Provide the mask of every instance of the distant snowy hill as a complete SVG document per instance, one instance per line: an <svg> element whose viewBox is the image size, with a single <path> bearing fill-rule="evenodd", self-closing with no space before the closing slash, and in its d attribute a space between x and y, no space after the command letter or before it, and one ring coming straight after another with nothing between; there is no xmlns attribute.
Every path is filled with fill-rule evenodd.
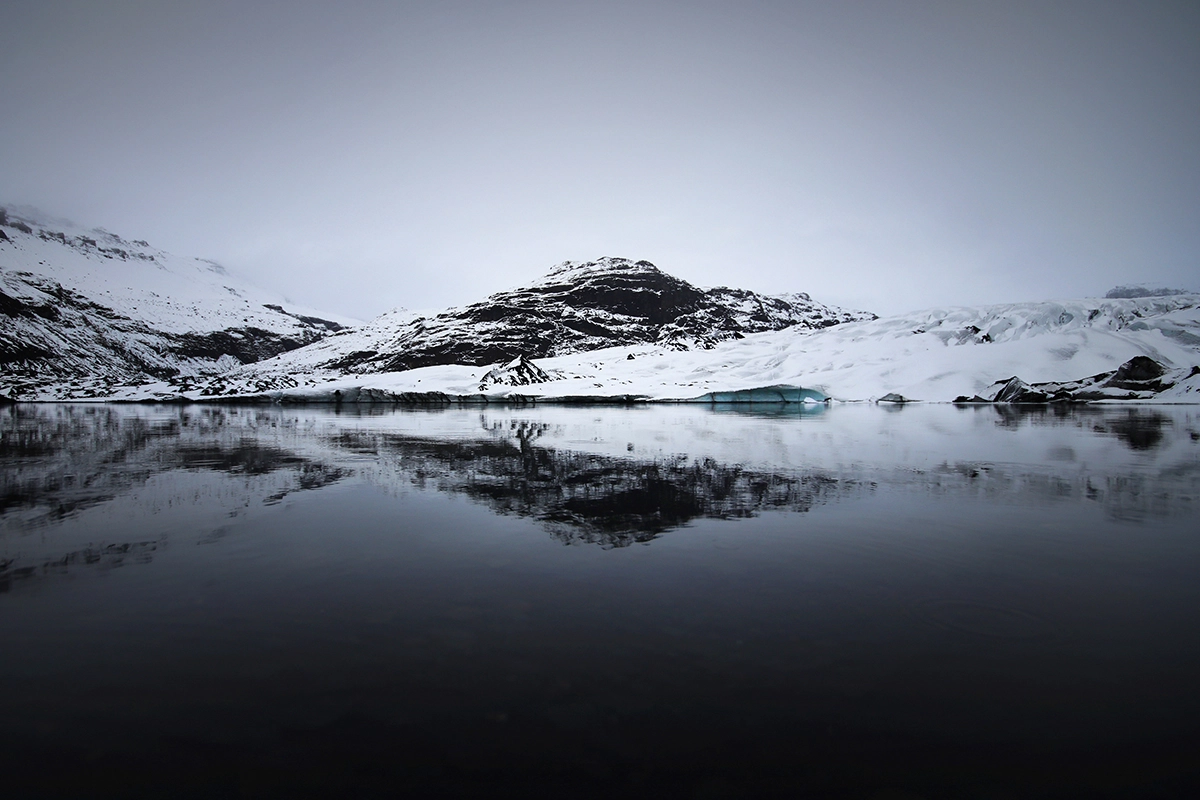
<svg viewBox="0 0 1200 800"><path fill-rule="evenodd" d="M21 399L105 398L119 400L243 399L330 402L486 402L509 399L595 400L728 398L734 392L793 400L826 396L836 400L1001 401L1128 399L1200 403L1200 295L1188 293L927 310L885 318L823 306L804 294L768 296L731 288L699 289L645 262L614 258L560 264L531 285L493 295L470 305L427 314L396 309L354 329L238 281L213 262L176 257L140 242L43 218L25 210L0 210L0 396Z"/></svg>
<svg viewBox="0 0 1200 800"><path fill-rule="evenodd" d="M617 347L535 360L536 373L519 361L503 367L454 365L366 375L315 365L317 353L343 337L335 337L310 348L235 370L204 388L208 395L243 396L256 394L283 400L411 401L439 391L449 399L501 399L505 397L691 399L709 394L776 386L809 387L838 400L872 400L892 394L911 400L950 402L961 396L992 399L1012 376L1027 383L1070 382L1112 371L1140 355L1163 365L1156 401L1200 403L1200 294L1129 299L1092 299L933 310L814 329L798 326L720 343L707 350L678 351L661 343ZM1116 385L1100 393L1113 398L1145 398L1149 393ZM293 363L299 356L310 360L310 368L297 372Z"/></svg>
<svg viewBox="0 0 1200 800"><path fill-rule="evenodd" d="M708 349L719 343L754 333L793 327L810 330L874 316L821 305L804 294L769 296L725 287L703 290L668 274L646 261L605 258L589 262L564 262L527 287L498 293L472 304L429 315L391 313L306 351L289 361L298 372L320 367L358 373L388 372L444 364L489 365L520 357L538 358L583 352L619 345L655 344L671 350Z"/></svg>
<svg viewBox="0 0 1200 800"><path fill-rule="evenodd" d="M28 209L0 208L0 394L15 397L82 397L107 395L112 387L165 379L202 378L320 340L351 321L288 305L282 298L240 281L214 262L170 255L140 240L129 241L101 229L83 229Z"/></svg>

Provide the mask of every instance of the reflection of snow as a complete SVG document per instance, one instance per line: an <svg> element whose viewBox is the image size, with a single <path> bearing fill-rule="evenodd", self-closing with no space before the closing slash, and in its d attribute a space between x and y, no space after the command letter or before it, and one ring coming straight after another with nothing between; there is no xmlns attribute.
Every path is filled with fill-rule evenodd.
<svg viewBox="0 0 1200 800"><path fill-rule="evenodd" d="M837 481L814 469L762 471L683 454L650 459L579 452L545 445L545 429L517 424L509 429L515 435L450 441L379 432L346 432L338 436L338 445L377 456L381 470L392 470L392 476L422 487L465 495L501 513L535 518L545 524L558 539L617 547L646 541L698 518L749 518L767 510L803 512L838 495L863 490L856 481Z"/></svg>
<svg viewBox="0 0 1200 800"><path fill-rule="evenodd" d="M498 512L536 519L560 539L618 546L647 540L699 518L744 518L773 511L804 512L870 495L881 489L1031 506L1077 504L1132 520L1193 514L1200 499L1200 417L1187 407L1129 408L882 406L654 406L631 408L538 407L335 413L330 408L109 407L81 406L15 406L0 418L5 453L0 472L0 561L6 570L36 567L129 542L129 523L136 518L205 542L219 542L231 517L268 514L289 504L294 493L319 491L333 484L357 480L391 493L440 490L468 497ZM74 537L43 548L25 533L59 528L66 519L86 522L67 526Z"/></svg>
<svg viewBox="0 0 1200 800"><path fill-rule="evenodd" d="M30 529L75 516L127 494L141 491L153 510L202 502L227 513L245 505L246 497L284 498L288 493L328 485L349 474L349 469L317 461L275 416L251 409L194 408L169 410L91 406L21 406L11 408L0 425L4 446L4 469L0 470L0 529ZM239 486L216 489L204 474L238 477Z"/></svg>

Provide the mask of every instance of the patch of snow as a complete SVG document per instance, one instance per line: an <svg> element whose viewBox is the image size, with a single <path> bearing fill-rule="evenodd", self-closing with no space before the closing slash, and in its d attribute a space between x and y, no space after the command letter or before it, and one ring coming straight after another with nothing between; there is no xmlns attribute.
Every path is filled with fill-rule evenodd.
<svg viewBox="0 0 1200 800"><path fill-rule="evenodd" d="M731 392L783 385L813 389L841 401L872 400L894 393L908 400L948 402L959 396L980 395L999 380L1017 376L1024 382L1071 381L1114 370L1137 355L1145 355L1174 370L1186 370L1200 362L1200 350L1167 333L1175 329L1200 335L1200 294L1173 297L1011 304L978 308L936 309L874 320L846 323L819 330L784 329L721 343L710 350L678 351L657 345L621 346L534 361L552 380L529 385L490 387L492 399L514 396L545 399L579 397L687 400L712 392ZM352 374L319 367L327 341L234 371L229 381L253 393L253 384L272 385L292 374L303 358L308 376L321 379L320 388L284 391L286 398L319 400L336 389L373 388L383 396L406 392L440 392L452 396L477 396L483 368L453 364L378 374ZM1163 395L1181 403L1200 401L1194 376Z"/></svg>

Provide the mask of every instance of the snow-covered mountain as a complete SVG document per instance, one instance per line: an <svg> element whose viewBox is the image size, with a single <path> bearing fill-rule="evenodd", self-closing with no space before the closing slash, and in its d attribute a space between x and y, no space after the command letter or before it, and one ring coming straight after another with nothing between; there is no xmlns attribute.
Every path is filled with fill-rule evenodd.
<svg viewBox="0 0 1200 800"><path fill-rule="evenodd" d="M710 349L718 343L758 332L794 327L810 330L854 320L871 319L874 315L824 306L804 294L769 296L732 288L701 289L666 273L649 262L605 257L593 262L563 262L529 286L494 294L469 305L433 314L390 313L290 360L298 372L315 366L355 373L389 372L443 364L490 365L515 359L552 357L616 346L654 344L671 350Z"/></svg>
<svg viewBox="0 0 1200 800"><path fill-rule="evenodd" d="M262 399L328 402L483 402L508 399L794 400L826 396L837 400L1011 401L1125 399L1200 403L1200 294L1092 299L929 310L880 319L819 304L806 295L766 296L734 288L699 289L645 262L613 258L561 264L527 287L495 294L474 304L429 314L395 310L353 329L334 317L292 307L279 298L236 280L213 262L175 257L147 244L10 209L0 211L0 396L28 399Z"/></svg>
<svg viewBox="0 0 1200 800"><path fill-rule="evenodd" d="M376 374L357 374L332 366L320 366L319 353L343 337L337 336L300 351L234 370L202 390L210 396L260 396L283 400L412 402L463 399L476 401L510 398L683 400L766 387L805 387L840 401L881 399L890 394L913 400L950 402L961 397L993 400L1013 376L1028 384L1058 383L1051 395L1064 388L1091 392L1089 399L1153 399L1170 402L1200 403L1200 294L1158 297L1008 304L978 308L939 309L814 329L797 326L719 343L709 349L679 351L664 343L624 346L535 360L536 373L519 361L497 369L493 366L447 365ZM1137 365L1118 371L1135 357L1146 357L1161 366L1161 373L1147 382L1126 380ZM305 370L294 369L298 357L310 360ZM783 396L774 388L762 398ZM157 387L168 397L171 386Z"/></svg>
<svg viewBox="0 0 1200 800"><path fill-rule="evenodd" d="M174 378L180 385L317 341L353 321L293 306L280 297L239 280L214 262L171 255L141 240L129 241L101 229L84 229L28 209L0 208L0 395L46 399L107 396L112 388Z"/></svg>
<svg viewBox="0 0 1200 800"><path fill-rule="evenodd" d="M589 351L605 347L652 344L673 351L711 348L720 342L787 327L817 329L873 315L827 307L802 294L768 296L728 287L701 290L645 262L606 257L592 262L564 262L528 287L498 293L473 304L425 316L397 309L351 330L347 320L290 305L280 298L236 279L213 261L175 257L140 240L129 241L101 229L85 229L26 208L0 209L0 396L30 399L94 398L145 394L138 387L165 382L172 396L227 394L226 382L258 388L293 385L311 372L374 373L450 364L485 365ZM236 372L238 367L292 351L293 357L272 362L266 383L254 372ZM492 378L510 386L512 377Z"/></svg>

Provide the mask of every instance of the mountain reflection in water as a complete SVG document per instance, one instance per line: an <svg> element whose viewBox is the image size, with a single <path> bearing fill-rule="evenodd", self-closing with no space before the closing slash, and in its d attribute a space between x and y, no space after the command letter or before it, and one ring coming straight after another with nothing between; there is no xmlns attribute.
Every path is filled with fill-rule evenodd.
<svg viewBox="0 0 1200 800"><path fill-rule="evenodd" d="M184 785L196 796L578 795L648 797L811 793L815 796L1047 796L1065 786L1095 797L1188 796L1200 734L1199 543L1193 530L1200 493L1200 412L1189 408L785 407L484 408L411 411L288 407L20 405L0 409L0 761L7 796L177 796Z"/></svg>
<svg viewBox="0 0 1200 800"><path fill-rule="evenodd" d="M1082 428L1089 425L1093 432L1101 435L1111 434L1134 450L1151 450L1164 443L1166 434L1171 428L1172 420L1168 415L1152 408L1139 407L1127 408L1104 406L1074 406L1065 404L1047 405L999 405L991 407L998 416L998 425L1015 428L1025 425L1073 425Z"/></svg>
<svg viewBox="0 0 1200 800"><path fill-rule="evenodd" d="M395 492L400 487L462 495L500 514L535 519L557 540L612 548L647 542L698 519L742 519L773 511L806 512L814 507L900 487L942 498L955 495L1039 503L1081 502L1099 504L1112 518L1136 520L1192 513L1200 496L1200 472L1196 459L1197 424L1190 412L1121 407L887 408L864 419L869 425L832 426L839 417L862 418L864 409L724 405L699 409L654 408L649 414L611 409L542 409L535 420L526 409L479 412L331 412L327 410L213 406L152 408L76 405L16 406L4 411L0 428L0 530L26 532L62 522L97 505L222 506L234 517L248 506L278 504L292 493L319 490L352 476ZM70 550L5 546L0 551L0 591L21 578L62 573L68 566L124 564L131 549L146 563L166 539L160 536L146 540L89 542ZM223 477L221 502L183 477L199 471ZM218 525L200 537L207 543L224 538ZM1002 432L1023 432L1026 438L1010 442ZM153 479L155 492L138 494Z"/></svg>
<svg viewBox="0 0 1200 800"><path fill-rule="evenodd" d="M567 542L584 542L615 548L650 541L660 534L701 517L724 519L752 517L764 510L804 511L845 489L839 481L816 473L758 471L705 458L694 459L681 455L651 461L561 450L536 443L549 426L519 422L509 428L508 436L480 441L432 441L404 435L370 432L342 432L333 439L338 448L375 457L419 487L462 494L485 504L497 513L531 517L544 523L555 537Z"/></svg>
<svg viewBox="0 0 1200 800"><path fill-rule="evenodd" d="M736 519L774 510L800 512L887 486L916 486L929 492L1089 499L1118 516L1170 514L1190 510L1198 492L1194 450L1145 461L1156 450L1173 443L1175 451L1195 441L1197 426L1189 413L1134 408L1001 406L951 410L890 407L872 421L924 414L926 424L893 425L877 439L872 432L826 424L862 409L719 406L685 410L684 425L670 424L670 407L648 414L543 408L544 419L523 419L524 410L477 413L367 411L356 413L253 407L130 408L74 405L38 406L10 406L0 418L0 525L21 530L56 522L88 508L126 497L156 475L202 470L243 478L242 486L247 502L274 503L293 492L317 490L355 474L375 484L411 486L465 495L499 513L539 519L558 539L616 547L646 541L698 518ZM1078 442L1105 443L1115 439L1129 449L1124 456L1107 447L1101 459L1089 458ZM1036 432L1020 442L1004 442L979 424L990 418L998 430ZM581 419L597 413L618 418L580 438ZM945 442L954 458L923 456ZM662 437L664 419L671 435L668 447L652 447ZM899 459L886 457L897 446L913 455ZM1045 447L1058 431L1069 444ZM611 446L616 438L632 440L623 449ZM1062 464L1083 462L1087 468L1065 470ZM755 440L770 437L765 453Z"/></svg>
<svg viewBox="0 0 1200 800"><path fill-rule="evenodd" d="M144 485L151 477L179 470L211 470L218 473L259 476L279 471L288 474L290 490L314 489L334 482L348 473L340 467L319 463L282 445L266 441L263 433L295 426L295 422L264 411L212 409L147 412L111 406L11 406L0 420L0 519L5 525L25 528L62 520L82 510L117 499Z"/></svg>

